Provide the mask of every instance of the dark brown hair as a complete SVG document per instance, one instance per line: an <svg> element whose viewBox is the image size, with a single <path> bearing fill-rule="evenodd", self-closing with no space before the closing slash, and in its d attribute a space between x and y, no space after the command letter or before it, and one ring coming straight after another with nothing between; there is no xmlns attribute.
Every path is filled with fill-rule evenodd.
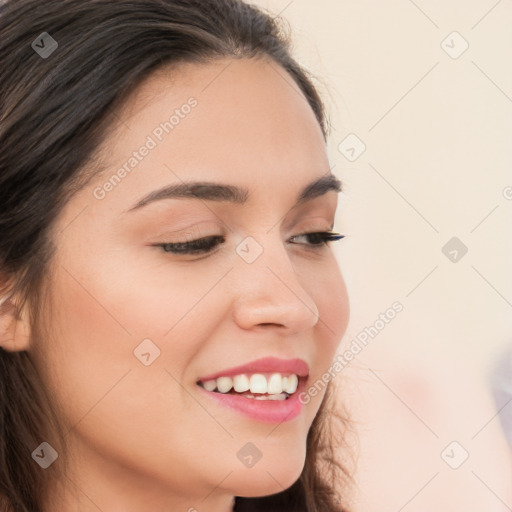
<svg viewBox="0 0 512 512"><path fill-rule="evenodd" d="M52 283L47 271L55 248L51 234L52 222L71 196L87 182L85 171L115 118L115 113L149 74L162 67L183 62L200 63L219 58L268 57L286 70L296 82L312 108L326 138L327 134L324 107L310 76L291 56L289 35L283 20L238 0L0 0L0 296L16 297L18 309L28 303L33 336L43 336L44 297ZM31 459L31 452L45 439L65 454L63 438L54 409L28 352L9 352L0 348L0 509L12 512L39 512L45 491L59 474L59 463L44 471ZM341 427L337 436L331 431L334 407L326 405L330 396L328 391L308 434L306 463L300 477L293 486L276 495L257 498L236 498L236 512L263 511L342 512L346 509L335 495L334 486L344 488L351 480L349 473L336 459L348 425L345 415L338 415ZM54 53L44 59L31 45L45 31L59 44Z"/></svg>

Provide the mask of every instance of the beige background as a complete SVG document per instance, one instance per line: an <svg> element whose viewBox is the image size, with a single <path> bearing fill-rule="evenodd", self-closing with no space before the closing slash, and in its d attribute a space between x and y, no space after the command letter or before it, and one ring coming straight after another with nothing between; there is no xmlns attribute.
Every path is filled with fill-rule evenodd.
<svg viewBox="0 0 512 512"><path fill-rule="evenodd" d="M341 349L397 300L405 307L334 381L358 425L358 463L353 472L359 485L352 500L354 512L457 510L487 512L512 510L512 477L510 459L488 383L489 374L498 357L512 344L512 187L512 68L512 1L471 1L281 0L262 0L254 2L290 20L298 59L322 81L321 91L331 113L330 156L334 171L345 184L335 228L348 236L335 246L351 299L351 321ZM454 236L469 249L465 255L452 263L441 249ZM357 146L341 143L352 132L367 148L357 159ZM455 464L466 451L469 458L455 470L445 460Z"/></svg>

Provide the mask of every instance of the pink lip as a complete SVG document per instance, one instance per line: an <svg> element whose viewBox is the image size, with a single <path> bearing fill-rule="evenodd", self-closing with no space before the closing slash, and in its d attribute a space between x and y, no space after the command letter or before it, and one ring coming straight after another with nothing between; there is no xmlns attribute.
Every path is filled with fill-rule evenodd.
<svg viewBox="0 0 512 512"><path fill-rule="evenodd" d="M300 415L304 404L299 399L300 394L305 388L306 379L300 377L297 389L288 399L282 401L260 400L251 399L242 395L226 394L215 392L211 392L198 385L200 392L235 411L265 423L282 423L293 419Z"/></svg>
<svg viewBox="0 0 512 512"><path fill-rule="evenodd" d="M293 373L300 377L307 377L309 374L309 366L303 359L280 359L272 357L257 359L245 365L244 365L224 370L202 377L198 380L203 382L209 380L213 380L222 376L232 376L241 374L266 373L272 372L285 373Z"/></svg>

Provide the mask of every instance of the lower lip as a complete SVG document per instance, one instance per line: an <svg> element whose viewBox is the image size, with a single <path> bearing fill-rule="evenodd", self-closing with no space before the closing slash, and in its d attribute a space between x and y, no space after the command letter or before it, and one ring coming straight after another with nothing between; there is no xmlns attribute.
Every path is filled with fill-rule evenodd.
<svg viewBox="0 0 512 512"><path fill-rule="evenodd" d="M258 400L245 397L241 395L227 394L209 391L198 385L201 391L213 399L218 401L229 408L259 421L267 423L281 423L292 420L301 414L303 405L299 400L299 396L305 385L305 381L301 378L299 381L297 390L287 400Z"/></svg>

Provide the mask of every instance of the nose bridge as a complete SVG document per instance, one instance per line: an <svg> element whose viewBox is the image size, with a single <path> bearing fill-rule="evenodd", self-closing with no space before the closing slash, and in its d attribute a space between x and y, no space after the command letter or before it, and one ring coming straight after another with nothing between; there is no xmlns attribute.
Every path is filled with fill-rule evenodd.
<svg viewBox="0 0 512 512"><path fill-rule="evenodd" d="M245 328L260 324L277 324L283 326L292 331L298 331L313 327L317 323L319 315L318 309L313 299L302 285L287 250L279 236L274 233L259 236L259 241L250 236L241 241L236 248L238 256L236 260L234 277L237 281L238 296L236 300L235 311L235 318L240 325Z"/></svg>

